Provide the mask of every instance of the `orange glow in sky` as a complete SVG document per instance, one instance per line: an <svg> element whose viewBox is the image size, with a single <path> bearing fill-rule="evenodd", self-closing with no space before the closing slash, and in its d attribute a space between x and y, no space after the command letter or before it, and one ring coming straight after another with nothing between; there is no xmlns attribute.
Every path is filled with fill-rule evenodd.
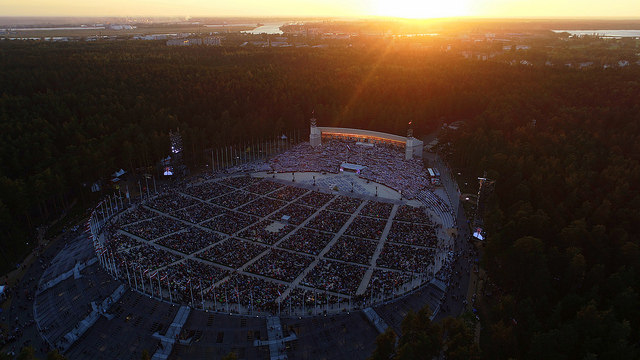
<svg viewBox="0 0 640 360"><path fill-rule="evenodd" d="M0 16L183 16L206 17L240 16L255 17L293 16L363 17L368 16L384 16L414 18L428 18L466 16L487 17L615 17L640 18L640 1L634 0L439 0L233 0L111 0L107 1L85 0L0 0Z"/></svg>
<svg viewBox="0 0 640 360"><path fill-rule="evenodd" d="M460 16L470 15L469 10L469 0L450 0L446 1L438 0L377 0L377 5L375 11L375 15L408 18L434 18Z"/></svg>

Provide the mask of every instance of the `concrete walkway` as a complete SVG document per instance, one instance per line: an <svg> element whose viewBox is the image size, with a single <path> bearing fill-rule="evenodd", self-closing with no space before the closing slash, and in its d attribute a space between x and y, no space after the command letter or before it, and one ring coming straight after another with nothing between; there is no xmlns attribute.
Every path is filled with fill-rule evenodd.
<svg viewBox="0 0 640 360"><path fill-rule="evenodd" d="M384 333L388 327L387 323L377 314L373 308L369 307L363 310L364 313L367 318L378 331L380 333Z"/></svg>
<svg viewBox="0 0 640 360"><path fill-rule="evenodd" d="M69 349L77 339L81 337L84 333L92 327L101 315L105 315L109 320L113 317L105 313L111 305L119 300L126 290L125 289L124 285L120 285L114 292L114 293L105 299L100 306L96 306L92 301L93 310L91 312L86 318L79 322L77 326L63 337L57 345L63 352Z"/></svg>
<svg viewBox="0 0 640 360"><path fill-rule="evenodd" d="M69 278L73 275L76 280L81 277L80 271L81 271L87 267L92 265L98 261L95 256L88 261L84 263L78 263L71 269L61 274L55 278L47 282L38 289L38 292L43 292L50 288L51 288L63 281Z"/></svg>
<svg viewBox="0 0 640 360"><path fill-rule="evenodd" d="M162 346L158 348L152 357L152 360L167 360L171 353L173 346L178 338L182 328L186 322L190 313L190 308L187 306L181 306L176 315L172 323L164 336L157 333L153 334L154 337L160 339Z"/></svg>

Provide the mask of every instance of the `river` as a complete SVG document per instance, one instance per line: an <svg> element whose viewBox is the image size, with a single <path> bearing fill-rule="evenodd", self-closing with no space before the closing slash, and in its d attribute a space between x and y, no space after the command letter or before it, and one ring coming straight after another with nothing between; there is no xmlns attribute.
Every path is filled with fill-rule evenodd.
<svg viewBox="0 0 640 360"><path fill-rule="evenodd" d="M554 32L559 33L566 32L576 36L593 35L604 37L620 38L623 37L640 37L640 30L551 30Z"/></svg>
<svg viewBox="0 0 640 360"><path fill-rule="evenodd" d="M265 23L264 25L254 28L256 29L250 30L242 31L242 33L253 34L283 34L283 33L280 29L280 27L288 23L289 22L279 22L277 23Z"/></svg>

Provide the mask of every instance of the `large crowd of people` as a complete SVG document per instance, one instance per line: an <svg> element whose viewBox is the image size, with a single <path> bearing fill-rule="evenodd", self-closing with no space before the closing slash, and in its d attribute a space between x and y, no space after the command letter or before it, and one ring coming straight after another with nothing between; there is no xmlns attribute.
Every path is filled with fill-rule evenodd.
<svg viewBox="0 0 640 360"><path fill-rule="evenodd" d="M275 244L275 243L294 229L294 226L280 222L276 222L264 220L244 230L238 234L239 237L253 241L271 245Z"/></svg>
<svg viewBox="0 0 640 360"><path fill-rule="evenodd" d="M380 238L383 232L386 225L387 220L379 220L367 217L357 216L351 223L344 234L365 238L378 240Z"/></svg>
<svg viewBox="0 0 640 360"><path fill-rule="evenodd" d="M322 232L318 230L304 228L300 228L289 236L279 244L280 247L300 252L314 255L318 255L322 249L324 249L330 241L334 238L335 234L332 233Z"/></svg>
<svg viewBox="0 0 640 360"><path fill-rule="evenodd" d="M369 265L371 258L377 247L377 242L346 236L341 236L326 255L326 257L339 260L361 264Z"/></svg>
<svg viewBox="0 0 640 360"><path fill-rule="evenodd" d="M301 284L318 289L330 291L348 295L355 295L358 288L366 271L366 267L340 262L321 259L311 271L302 279Z"/></svg>
<svg viewBox="0 0 640 360"><path fill-rule="evenodd" d="M425 247L436 247L438 240L436 230L433 226L422 224L393 221L391 228L387 236L387 241Z"/></svg>
<svg viewBox="0 0 640 360"><path fill-rule="evenodd" d="M284 217L286 217L288 222L292 224L299 225L312 215L317 211L317 209L305 206L292 203L281 209L271 217L277 220L280 220Z"/></svg>
<svg viewBox="0 0 640 360"><path fill-rule="evenodd" d="M291 186L286 186L282 188L269 194L269 197L289 202L293 201L308 192L309 190L302 188L295 187Z"/></svg>
<svg viewBox="0 0 640 360"><path fill-rule="evenodd" d="M238 209L240 211L261 217L264 217L276 211L285 205L285 202L279 200L268 198L260 198L245 205Z"/></svg>
<svg viewBox="0 0 640 360"><path fill-rule="evenodd" d="M261 245L248 241L241 240L236 238L229 238L220 243L216 246L208 249L198 254L198 257L206 260L232 268L237 269L266 250L268 249Z"/></svg>
<svg viewBox="0 0 640 360"><path fill-rule="evenodd" d="M327 209L340 212L351 214L355 212L363 201L361 199L343 196L338 196L328 205Z"/></svg>
<svg viewBox="0 0 640 360"><path fill-rule="evenodd" d="M400 205L391 220L393 204L325 193L248 176L238 176L221 179L208 178L203 182L172 189L118 215L106 228L108 256L115 258L109 262L119 268L118 275L148 292L171 296L172 301L197 304L206 302L218 309L239 303L246 309L274 312L278 307L276 299L289 306L311 308L325 306L329 307L349 301L350 306L364 305L371 299L397 295L404 286L433 269L435 249L438 243L437 228L423 207ZM373 272L364 293L356 295L366 272L373 265ZM328 163L331 151L338 151L343 144L329 144L329 151L322 156ZM385 149L382 156L390 165L394 160L393 149ZM278 171L285 171L288 157L282 156L278 162ZM448 279L447 261L436 276ZM385 242L376 261L372 261L381 241ZM381 237L390 220L392 226L386 237ZM302 275L298 286L287 285ZM337 234L353 216L343 235ZM317 150L309 150L308 156L316 156ZM306 161L309 166L315 165L313 161ZM309 269L315 259L318 263Z"/></svg>
<svg viewBox="0 0 640 360"><path fill-rule="evenodd" d="M223 185L218 182L213 182L210 181L190 186L186 186L183 190L184 193L198 198L203 200L207 200L224 195L229 193L233 188L228 187Z"/></svg>
<svg viewBox="0 0 640 360"><path fill-rule="evenodd" d="M197 224L210 219L225 212L225 210L219 207L205 203L198 203L198 204L185 208L176 211L169 214L176 217L191 223Z"/></svg>
<svg viewBox="0 0 640 360"><path fill-rule="evenodd" d="M166 237L161 238L155 242L165 247L170 248L185 254L190 254L206 248L215 243L222 240L222 237L217 234L196 228L188 228L187 230L175 233Z"/></svg>
<svg viewBox="0 0 640 360"><path fill-rule="evenodd" d="M250 265L247 269L248 272L284 281L291 282L306 269L313 260L312 257L292 252L276 249L274 249L269 251L266 255L261 257Z"/></svg>
<svg viewBox="0 0 640 360"><path fill-rule="evenodd" d="M210 201L225 208L234 209L242 205L246 204L259 198L259 195L242 190L238 190L213 199Z"/></svg>
<svg viewBox="0 0 640 360"><path fill-rule="evenodd" d="M301 197L297 202L299 204L308 206L313 207L320 207L332 199L335 195L323 193L315 191L313 191Z"/></svg>
<svg viewBox="0 0 640 360"><path fill-rule="evenodd" d="M173 190L162 195L151 199L147 203L148 206L163 212L171 212L198 203L198 200L188 197L182 195Z"/></svg>
<svg viewBox="0 0 640 360"><path fill-rule="evenodd" d="M330 211L322 211L314 217L311 221L307 223L307 227L324 231L329 232L338 232L343 225L349 220L350 216L349 214L342 213Z"/></svg>
<svg viewBox="0 0 640 360"><path fill-rule="evenodd" d="M187 225L168 217L160 216L155 218L133 223L133 224L123 227L123 230L131 234L147 240L152 240L165 235L184 229Z"/></svg>
<svg viewBox="0 0 640 360"><path fill-rule="evenodd" d="M369 201L361 210L359 214L362 215L377 218L384 219L386 220L391 214L393 208L393 204L376 201Z"/></svg>
<svg viewBox="0 0 640 360"><path fill-rule="evenodd" d="M407 245L401 245L390 243L386 243L383 248L377 260L377 266L409 272L420 273L426 273L429 266L434 264L434 250L425 248L421 248Z"/></svg>
<svg viewBox="0 0 640 360"><path fill-rule="evenodd" d="M355 163L367 167L359 174L363 178L386 185L401 192L405 197L414 198L420 190L428 187L430 180L420 159L408 159L406 161L404 151L396 146L377 144L371 147L358 145L355 141L335 140L323 141L322 145L316 148L311 147L309 143L302 143L295 146L290 150L274 157L269 163L275 172L285 172L308 171L338 173L343 162Z"/></svg>
<svg viewBox="0 0 640 360"><path fill-rule="evenodd" d="M204 226L212 230L229 235L235 233L257 221L257 217L237 212L228 211L221 215L213 219L202 224Z"/></svg>
<svg viewBox="0 0 640 360"><path fill-rule="evenodd" d="M399 206L394 219L396 220L414 223L428 224L432 224L432 222L424 207L416 207L408 205Z"/></svg>

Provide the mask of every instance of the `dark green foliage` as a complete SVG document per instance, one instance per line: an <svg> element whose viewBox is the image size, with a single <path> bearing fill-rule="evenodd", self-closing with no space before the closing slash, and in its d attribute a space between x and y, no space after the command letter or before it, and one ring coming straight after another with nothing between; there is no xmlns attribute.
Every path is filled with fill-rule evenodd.
<svg viewBox="0 0 640 360"><path fill-rule="evenodd" d="M430 317L432 314L428 305L417 312L410 311L405 317L402 322L402 334L398 344L397 355L393 358L398 360L421 359L430 359L438 355L442 347L442 329L438 325L431 322Z"/></svg>
<svg viewBox="0 0 640 360"><path fill-rule="evenodd" d="M369 360L435 359L444 354L448 359L479 359L480 353L475 338L473 317L467 316L456 318L446 318L440 323L433 323L430 319L432 313L427 305L416 313L411 311L406 315L401 324L402 335L396 342L396 334L389 328L376 338L376 348Z"/></svg>
<svg viewBox="0 0 640 360"><path fill-rule="evenodd" d="M30 346L22 348L16 359L19 360L36 360L35 354L35 350L33 347Z"/></svg>
<svg viewBox="0 0 640 360"><path fill-rule="evenodd" d="M446 359L453 360L472 360L480 358L480 352L476 342L473 323L470 319L466 319L463 317L458 318L447 318L443 320L441 325L443 329L444 343L444 352Z"/></svg>
<svg viewBox="0 0 640 360"><path fill-rule="evenodd" d="M47 355L47 360L67 360L67 358L61 354L56 350L51 350Z"/></svg>
<svg viewBox="0 0 640 360"><path fill-rule="evenodd" d="M496 182L495 191L485 215L485 228L488 234L483 262L493 285L488 289L492 294L482 302L483 329L480 346L488 358L503 359L511 357L536 359L637 358L640 335L639 298L640 222L640 99L639 67L610 71L554 71L534 82L535 90L523 86L508 97L493 100L481 116L467 123L459 132L445 132L442 141L451 145L442 151L451 151L449 158L452 164L468 174L480 175L486 171Z"/></svg>
<svg viewBox="0 0 640 360"><path fill-rule="evenodd" d="M237 354L233 352L231 352L227 354L221 359L224 360L238 360Z"/></svg>
<svg viewBox="0 0 640 360"><path fill-rule="evenodd" d="M151 358L151 356L147 350L146 349L142 351L141 356L141 360L150 360Z"/></svg>
<svg viewBox="0 0 640 360"><path fill-rule="evenodd" d="M395 353L396 339L396 334L391 328L387 328L387 330L376 338L376 348L369 360L388 360L392 359Z"/></svg>

